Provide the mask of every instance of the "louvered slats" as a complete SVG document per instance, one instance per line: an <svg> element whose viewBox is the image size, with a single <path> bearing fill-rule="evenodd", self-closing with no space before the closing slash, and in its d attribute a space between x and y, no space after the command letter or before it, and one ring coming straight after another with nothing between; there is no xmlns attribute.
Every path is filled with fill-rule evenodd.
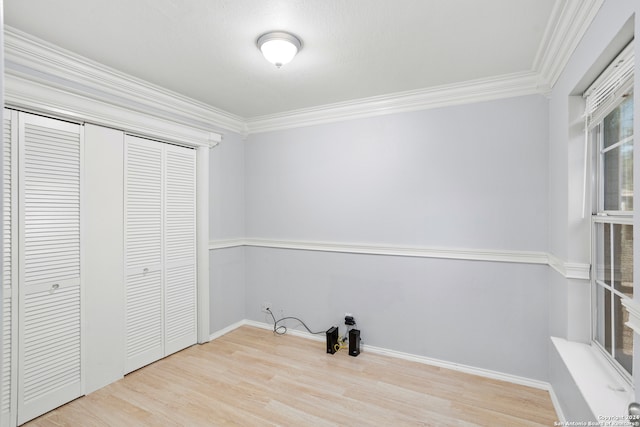
<svg viewBox="0 0 640 427"><path fill-rule="evenodd" d="M12 356L12 344L13 346L11 330L13 325L11 316L12 310L12 298L4 297L2 305L2 340L3 344L2 349L2 381L1 394L2 404L1 409L3 414L9 414L11 410L11 390L12 386L11 369L13 357Z"/></svg>
<svg viewBox="0 0 640 427"><path fill-rule="evenodd" d="M161 264L162 223L162 151L160 146L152 141L137 139L127 144L126 188L126 268L150 268Z"/></svg>
<svg viewBox="0 0 640 427"><path fill-rule="evenodd" d="M24 404L28 404L46 395L66 386L80 381L80 286L76 285L54 292L46 291L27 295L25 303L24 338L24 345L23 394Z"/></svg>
<svg viewBox="0 0 640 427"><path fill-rule="evenodd" d="M162 296L160 270L148 273L129 276L127 282L126 322L127 332L127 358L132 359L148 351L156 351L158 355L162 350Z"/></svg>
<svg viewBox="0 0 640 427"><path fill-rule="evenodd" d="M24 286L80 278L80 134L27 123L24 127L24 172L23 179L25 203L24 210L25 229L24 234Z"/></svg>
<svg viewBox="0 0 640 427"><path fill-rule="evenodd" d="M168 269L166 273L166 339L168 343L172 343L176 341L181 341L184 337L188 337L191 344L195 342L196 338L196 296L195 277L196 273L194 264Z"/></svg>
<svg viewBox="0 0 640 427"><path fill-rule="evenodd" d="M195 227L195 150L180 147L168 146L166 156L166 183L165 196L166 222L165 237L166 263L171 264L179 261L190 263L194 262L196 244Z"/></svg>
<svg viewBox="0 0 640 427"><path fill-rule="evenodd" d="M12 131L13 125L11 117L13 113L8 110L4 110L3 129L3 222L2 226L3 240L2 290L3 294L2 309L2 355L0 398L1 402L0 409L1 414L0 419L10 419L13 404L11 395L13 386L12 369L13 355L15 346L13 332L14 328L13 303L14 297L13 280L12 231L13 211L12 188L13 182L12 153L14 146Z"/></svg>
<svg viewBox="0 0 640 427"><path fill-rule="evenodd" d="M633 84L635 58L634 57L634 43L629 43L600 76L587 90L584 95L586 99L585 116L587 120L587 126L590 129L597 125L615 106L616 99L622 94L618 91L625 91L631 89Z"/></svg>

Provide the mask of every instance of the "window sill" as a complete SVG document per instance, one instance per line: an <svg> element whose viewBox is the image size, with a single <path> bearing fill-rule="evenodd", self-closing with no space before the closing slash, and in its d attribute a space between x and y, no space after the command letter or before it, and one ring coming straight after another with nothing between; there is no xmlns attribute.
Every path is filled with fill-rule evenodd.
<svg viewBox="0 0 640 427"><path fill-rule="evenodd" d="M608 419L613 416L624 416L627 412L628 404L634 401L634 392L630 385L606 362L596 349L587 344L568 341L561 338L551 337L552 342L567 368L587 404L591 410L596 420Z"/></svg>

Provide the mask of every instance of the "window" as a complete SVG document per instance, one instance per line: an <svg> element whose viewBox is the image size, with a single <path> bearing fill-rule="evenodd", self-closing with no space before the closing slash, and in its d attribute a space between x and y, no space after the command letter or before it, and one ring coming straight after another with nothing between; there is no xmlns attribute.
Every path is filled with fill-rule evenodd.
<svg viewBox="0 0 640 427"><path fill-rule="evenodd" d="M633 331L624 324L628 321L628 314L622 305L622 301L633 297L633 214L634 208L633 187L634 111L633 98L633 47L630 43L586 92L587 106L587 128L595 150L593 192L595 201L592 218L592 279L593 341L610 359L615 367L630 379L632 373L633 345Z"/></svg>

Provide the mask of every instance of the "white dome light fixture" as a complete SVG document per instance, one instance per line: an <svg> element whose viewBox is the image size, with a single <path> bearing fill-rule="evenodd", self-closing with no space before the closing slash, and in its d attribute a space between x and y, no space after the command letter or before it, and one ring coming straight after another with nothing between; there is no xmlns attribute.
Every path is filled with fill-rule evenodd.
<svg viewBox="0 0 640 427"><path fill-rule="evenodd" d="M290 62L301 48L302 46L301 40L290 33L278 31L280 32L271 32L264 34L257 39L257 45L266 59L278 68Z"/></svg>

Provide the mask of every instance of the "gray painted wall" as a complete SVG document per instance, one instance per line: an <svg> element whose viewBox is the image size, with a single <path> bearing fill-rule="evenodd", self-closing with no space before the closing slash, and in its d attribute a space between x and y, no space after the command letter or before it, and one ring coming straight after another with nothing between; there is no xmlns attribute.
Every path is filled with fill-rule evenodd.
<svg viewBox="0 0 640 427"><path fill-rule="evenodd" d="M233 324L246 318L245 311L246 292L245 287L245 248L241 247L211 250L209 255L210 265L210 332L213 333Z"/></svg>
<svg viewBox="0 0 640 427"><path fill-rule="evenodd" d="M246 235L250 238L423 246L427 247L546 251L547 165L547 100L541 96L523 97L252 135L247 140L245 150ZM260 302L270 301L278 315L297 315L318 331L340 322L346 312L353 312L368 344L541 380L547 380L548 306L547 266L346 254L246 247L246 315L251 320L270 321L260 310Z"/></svg>
<svg viewBox="0 0 640 427"><path fill-rule="evenodd" d="M241 238L245 236L244 228L244 141L240 135L230 132L224 134L223 141L210 151L210 224L209 228L210 240L220 240ZM244 247L235 248L211 250L209 254L210 264L210 332L214 333L245 318Z"/></svg>
<svg viewBox="0 0 640 427"><path fill-rule="evenodd" d="M245 236L244 221L244 208L245 203L244 194L244 176L245 172L244 163L244 142L241 136L231 131L223 134L223 141L216 147L210 150L210 173L209 196L210 202L209 231L211 240L230 239L241 238Z"/></svg>
<svg viewBox="0 0 640 427"><path fill-rule="evenodd" d="M437 247L527 250L546 250L547 160L547 100L540 95L372 118L248 136L246 147L246 231L248 237L433 246Z"/></svg>
<svg viewBox="0 0 640 427"><path fill-rule="evenodd" d="M270 318L260 313L260 302L270 301L277 316L298 316L314 331L323 331L336 324L344 331L343 319L346 312L354 313L365 344L540 380L547 380L547 291L545 266L516 264L320 252L246 247L246 277L246 313L250 319L271 323Z"/></svg>

